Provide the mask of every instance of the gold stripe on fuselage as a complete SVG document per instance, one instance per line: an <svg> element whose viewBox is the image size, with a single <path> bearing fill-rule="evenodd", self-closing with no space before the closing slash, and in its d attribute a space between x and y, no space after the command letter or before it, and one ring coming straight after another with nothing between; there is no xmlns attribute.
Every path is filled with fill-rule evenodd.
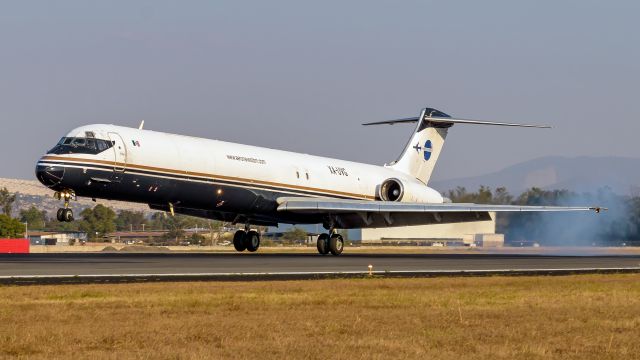
<svg viewBox="0 0 640 360"><path fill-rule="evenodd" d="M251 184L256 184L279 187L292 190L295 189L325 193L335 195L356 197L369 200L375 200L375 197L367 195L325 189L308 187L297 185L287 184L268 181L235 177L221 175L177 170L137 164L125 163L120 163L112 161L93 159L67 157L51 156L47 155L40 159L44 161L65 161L78 163L97 164L107 165L115 167L155 171L179 175L193 176L235 181Z"/></svg>

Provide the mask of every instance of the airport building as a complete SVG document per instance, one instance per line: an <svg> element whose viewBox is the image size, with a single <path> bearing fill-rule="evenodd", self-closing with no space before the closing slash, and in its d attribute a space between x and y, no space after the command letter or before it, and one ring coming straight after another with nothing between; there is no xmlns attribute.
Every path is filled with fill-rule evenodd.
<svg viewBox="0 0 640 360"><path fill-rule="evenodd" d="M35 231L31 231L27 234L31 245L66 245L87 241L87 235L85 232L67 231L53 232Z"/></svg>
<svg viewBox="0 0 640 360"><path fill-rule="evenodd" d="M349 230L348 235L349 240L357 241L361 241L363 245L388 244L409 245L454 246L452 245L465 246L499 247L504 245L504 234L496 234L496 228L495 213L491 213L491 220L483 221L446 224L436 224L413 226L381 228L370 228Z"/></svg>

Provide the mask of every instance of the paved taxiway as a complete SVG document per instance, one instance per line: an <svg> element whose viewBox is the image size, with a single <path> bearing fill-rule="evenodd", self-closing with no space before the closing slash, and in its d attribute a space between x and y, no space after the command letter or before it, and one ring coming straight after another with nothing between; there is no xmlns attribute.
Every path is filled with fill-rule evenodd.
<svg viewBox="0 0 640 360"><path fill-rule="evenodd" d="M75 275L81 276L92 275L159 275L182 274L186 275L209 274L345 273L366 272L371 263L375 272L441 272L498 270L503 271L573 269L587 269L640 268L640 255L610 256L562 256L495 254L350 254L346 252L339 257L321 256L316 254L234 253L161 254L119 253L80 254L59 253L51 254L0 255L0 277Z"/></svg>

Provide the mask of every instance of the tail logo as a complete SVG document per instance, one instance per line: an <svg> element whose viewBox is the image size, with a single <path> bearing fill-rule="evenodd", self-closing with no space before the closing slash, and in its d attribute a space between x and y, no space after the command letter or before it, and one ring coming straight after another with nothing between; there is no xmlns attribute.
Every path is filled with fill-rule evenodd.
<svg viewBox="0 0 640 360"><path fill-rule="evenodd" d="M424 160L427 161L430 159L432 152L432 142L429 140L427 140L424 145L424 150L423 157L424 155Z"/></svg>

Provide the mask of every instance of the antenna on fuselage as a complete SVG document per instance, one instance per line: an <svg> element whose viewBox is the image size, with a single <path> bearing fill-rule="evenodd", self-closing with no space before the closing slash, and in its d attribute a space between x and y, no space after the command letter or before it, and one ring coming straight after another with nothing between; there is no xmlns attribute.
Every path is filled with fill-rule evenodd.
<svg viewBox="0 0 640 360"><path fill-rule="evenodd" d="M142 120L139 126L139 129L142 130L144 125L144 122L146 121Z"/></svg>

